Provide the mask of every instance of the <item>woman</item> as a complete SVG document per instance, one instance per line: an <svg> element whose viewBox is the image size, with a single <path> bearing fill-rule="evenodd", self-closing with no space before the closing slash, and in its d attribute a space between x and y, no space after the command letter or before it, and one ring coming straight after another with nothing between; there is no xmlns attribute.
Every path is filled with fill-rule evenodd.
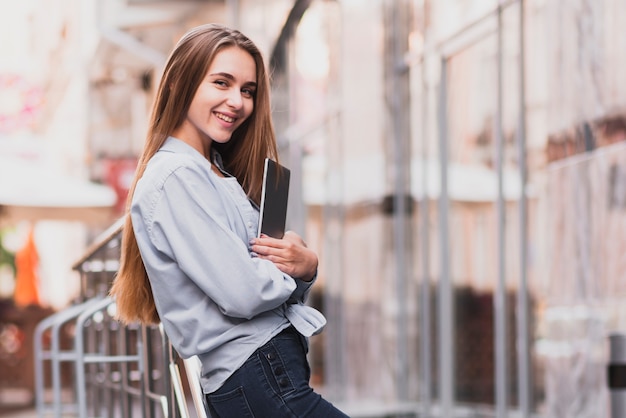
<svg viewBox="0 0 626 418"><path fill-rule="evenodd" d="M212 417L343 417L347 416L312 390L308 383L310 372L306 357L308 337L321 331L326 321L319 312L304 304L305 296L315 280L318 259L298 235L290 231L281 239L256 236L263 167L265 157L277 158L276 142L271 119L268 77L261 54L255 45L241 33L215 24L195 27L182 37L169 57L157 92L145 145L129 196L129 208L123 232L121 266L110 293L116 297L119 318L125 322L162 323L173 346L183 358L197 355L203 364L202 381Z"/></svg>

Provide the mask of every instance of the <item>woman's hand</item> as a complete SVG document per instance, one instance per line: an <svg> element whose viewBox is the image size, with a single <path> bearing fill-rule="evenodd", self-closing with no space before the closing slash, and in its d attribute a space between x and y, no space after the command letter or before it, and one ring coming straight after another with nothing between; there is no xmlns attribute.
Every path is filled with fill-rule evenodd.
<svg viewBox="0 0 626 418"><path fill-rule="evenodd" d="M311 281L316 274L318 263L318 258L315 252L307 248L306 244L299 235L292 231L287 231L282 239L277 239L264 235L251 241L251 248L260 258L270 260L276 265L278 269L292 277L300 279L304 281Z"/></svg>

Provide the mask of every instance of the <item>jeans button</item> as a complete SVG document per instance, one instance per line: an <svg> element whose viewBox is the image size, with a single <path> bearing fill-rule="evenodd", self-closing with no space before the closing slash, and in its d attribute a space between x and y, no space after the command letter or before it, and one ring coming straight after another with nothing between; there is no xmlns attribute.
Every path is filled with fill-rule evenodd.
<svg viewBox="0 0 626 418"><path fill-rule="evenodd" d="M289 382L288 379L284 378L283 378L279 380L279 384L281 387L285 387L288 386Z"/></svg>
<svg viewBox="0 0 626 418"><path fill-rule="evenodd" d="M275 354L270 352L266 356L269 361L270 359L270 361L275 359Z"/></svg>

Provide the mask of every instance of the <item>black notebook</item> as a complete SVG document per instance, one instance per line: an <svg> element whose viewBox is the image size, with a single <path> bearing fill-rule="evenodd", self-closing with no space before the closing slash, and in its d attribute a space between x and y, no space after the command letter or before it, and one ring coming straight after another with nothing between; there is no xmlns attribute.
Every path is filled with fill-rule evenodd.
<svg viewBox="0 0 626 418"><path fill-rule="evenodd" d="M262 233L275 238L282 238L285 232L289 188L290 174L290 170L274 161L266 157L265 162L260 210L258 237Z"/></svg>

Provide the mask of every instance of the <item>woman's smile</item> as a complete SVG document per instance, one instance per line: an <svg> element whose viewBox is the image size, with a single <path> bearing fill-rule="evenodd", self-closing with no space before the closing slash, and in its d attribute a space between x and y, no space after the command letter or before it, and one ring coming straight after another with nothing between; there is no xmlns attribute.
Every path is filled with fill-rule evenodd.
<svg viewBox="0 0 626 418"><path fill-rule="evenodd" d="M236 120L236 118L234 117L229 116L225 114L217 112L215 112L216 117L226 122L230 123L234 123Z"/></svg>

